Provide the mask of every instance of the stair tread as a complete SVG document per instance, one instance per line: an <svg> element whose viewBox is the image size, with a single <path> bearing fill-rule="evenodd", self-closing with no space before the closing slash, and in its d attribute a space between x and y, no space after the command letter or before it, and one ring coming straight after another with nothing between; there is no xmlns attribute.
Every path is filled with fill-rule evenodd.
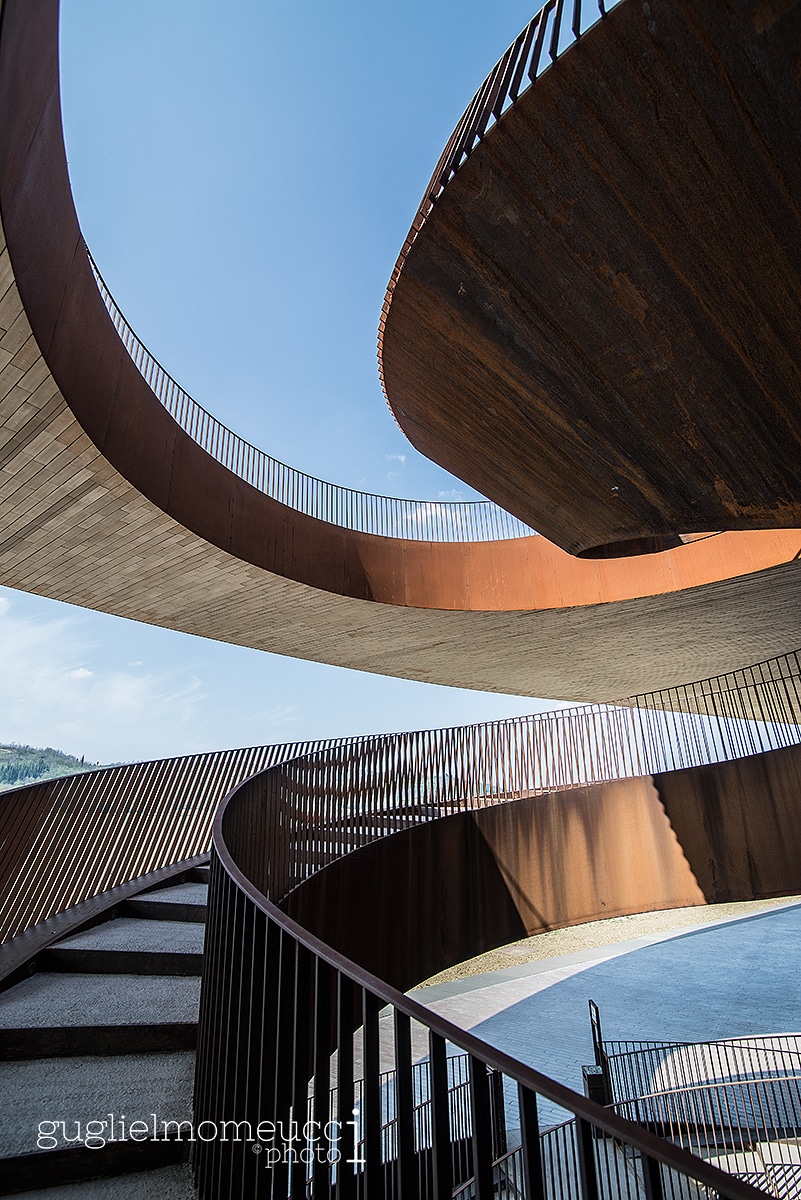
<svg viewBox="0 0 801 1200"><path fill-rule="evenodd" d="M43 972L26 979L0 995L0 1029L55 1028L70 1026L100 1026L197 1022L201 980L197 977L177 976L53 973Z"/></svg>
<svg viewBox="0 0 801 1200"><path fill-rule="evenodd" d="M153 921L146 918L121 917L95 927L69 936L55 944L54 949L63 950L133 951L201 954L203 950L205 927L200 923L172 921Z"/></svg>
<svg viewBox="0 0 801 1200"><path fill-rule="evenodd" d="M67 1121L67 1138L76 1134L75 1122L80 1120L82 1132L86 1121L107 1121L110 1113L119 1121L124 1115L126 1132L130 1122L140 1120L151 1124L155 1112L159 1131L163 1120L188 1120L191 1115L195 1053L185 1051L140 1055L57 1058L11 1062L3 1065L3 1085L0 1103L0 1156L31 1154L57 1148L50 1143L37 1148L37 1134L41 1122ZM58 1147L70 1148L58 1127ZM52 1128L48 1123L42 1131L46 1133Z"/></svg>
<svg viewBox="0 0 801 1200"><path fill-rule="evenodd" d="M152 1200L157 1197L161 1200L196 1200L197 1193L194 1188L191 1169L187 1164L154 1171L147 1171L84 1182L57 1186L12 1194L29 1200L102 1200Z"/></svg>
<svg viewBox="0 0 801 1200"><path fill-rule="evenodd" d="M208 895L208 883L187 882L162 888L138 895L134 898L137 904L157 903L176 904L190 904L202 906L206 906Z"/></svg>

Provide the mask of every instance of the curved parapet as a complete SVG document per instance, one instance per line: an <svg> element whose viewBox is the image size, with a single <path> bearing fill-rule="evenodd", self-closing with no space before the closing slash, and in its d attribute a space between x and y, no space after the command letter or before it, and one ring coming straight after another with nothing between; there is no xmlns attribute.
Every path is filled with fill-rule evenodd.
<svg viewBox="0 0 801 1200"><path fill-rule="evenodd" d="M252 1145L208 1139L193 1161L202 1196L291 1195L367 1194L433 1196L493 1193L515 1153L516 1194L526 1196L596 1195L590 1186L578 1192L540 1167L536 1095L574 1113L562 1160L581 1162L581 1179L605 1169L590 1127L610 1133L629 1159L657 1153L663 1172L685 1173L725 1196L746 1195L738 1179L706 1176L708 1165L665 1143L642 1141L644 1128L605 1125L607 1112L427 1011L400 990L471 954L546 928L627 912L798 889L801 828L792 819L801 774L798 660L757 666L747 677L703 681L675 696L672 731L651 729L649 708L564 714L564 729L545 730L548 718L353 742L283 762L246 782L226 799L215 821L195 1115L212 1126L223 1120L266 1131L267 1148L280 1145L276 1125L302 1113L308 1120L299 1142L312 1146L312 1158L267 1156L255 1171ZM467 1054L471 1116L459 1118L458 1100L449 1107L446 1041ZM353 1113L353 1154L317 1158L314 1131ZM507 1079L505 1110L518 1140L494 1139L487 1068ZM634 1184L597 1193L649 1197L653 1189ZM724 832L716 828L716 810L722 801L736 814ZM472 1162L450 1151L461 1139L472 1143ZM682 770L654 772L667 753ZM690 1194L674 1175L668 1194ZM412 1056L419 1061L417 1083L412 1086ZM549 788L561 778L569 791Z"/></svg>
<svg viewBox="0 0 801 1200"><path fill-rule="evenodd" d="M264 487L258 453L199 410L143 349L98 278L85 249L71 197L62 137L58 84L57 1L5 0L0 41L0 203L8 247L2 253L0 311L0 580L13 587L204 636L364 670L486 690L577 699L609 699L740 666L801 644L801 618L796 601L801 534L726 534L639 559L577 562L541 536L522 536L480 541L433 540L454 537L455 509L440 529L429 519L422 540L410 536L409 522L344 519L338 491L320 484L321 507L304 506L295 494L317 483L288 470L287 489ZM494 535L521 531L504 524L488 531Z"/></svg>
<svg viewBox="0 0 801 1200"><path fill-rule="evenodd" d="M558 25L572 12L597 21L599 7L548 2L479 89L436 170L388 290L379 354L391 409L413 444L574 554L630 545L706 530L787 528L801 524L801 249L798 43L801 38L801 5L689 0L644 5L626 0L564 51Z"/></svg>

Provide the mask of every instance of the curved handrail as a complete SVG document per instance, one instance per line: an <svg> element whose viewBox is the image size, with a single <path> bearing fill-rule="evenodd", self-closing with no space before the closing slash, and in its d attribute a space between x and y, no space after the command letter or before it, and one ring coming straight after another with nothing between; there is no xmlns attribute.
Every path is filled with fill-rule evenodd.
<svg viewBox="0 0 801 1200"><path fill-rule="evenodd" d="M254 446L221 423L187 393L149 351L122 314L85 243L84 248L99 291L117 333L129 355L158 400L179 426L217 461L240 478L278 502L314 518L352 530L385 537L428 542L483 542L535 536L535 531L489 500L470 502L408 500L364 492L329 483L287 465Z"/></svg>
<svg viewBox="0 0 801 1200"><path fill-rule="evenodd" d="M269 899L281 902L295 887L355 848L374 842L384 836L459 811L482 809L509 800L729 761L801 743L801 656L801 651L740 671L661 692L638 696L616 705L594 704L467 726L349 739L285 759L263 774L264 798L281 817L260 841L245 837L240 865Z"/></svg>
<svg viewBox="0 0 801 1200"><path fill-rule="evenodd" d="M764 1193L647 1131L644 1127L585 1097L454 1024L411 997L399 991L320 941L258 892L237 865L227 848L223 831L226 809L233 795L225 799L216 817L213 835L213 870L225 875L240 895L238 902L242 909L248 904L296 944L295 971L301 948L362 992L365 1028L378 1018L379 1009L388 1007L392 1010L396 1031L399 1023L415 1021L429 1031L432 1061L437 1057L437 1047L455 1046L469 1055L471 1076L477 1067L490 1067L518 1085L521 1111L538 1096L571 1113L591 1138L600 1131L651 1161L705 1185L728 1200L756 1200ZM432 1063L431 1079L432 1107L436 1109L438 1100L435 1070ZM196 1178L204 1178L204 1145L196 1161ZM534 1160L535 1151L522 1124L524 1151ZM295 1024L298 1029L305 1015L295 1004ZM291 1196L308 1194L304 1177L302 1192L289 1191ZM532 1199L542 1192L533 1188L525 1194ZM320 1019L316 1003L308 1015ZM474 1143L481 1139L473 1119ZM231 1178L229 1196L237 1195ZM367 1125L367 1113L362 1114L360 1121ZM649 1193L642 1191L642 1200L648 1200ZM595 1170L585 1161L584 1170ZM367 1147L369 1138L361 1135ZM446 1194L440 1187L437 1196ZM295 1089L299 1080L292 1079Z"/></svg>
<svg viewBox="0 0 801 1200"><path fill-rule="evenodd" d="M455 812L497 805L508 797L614 778L676 766L735 759L765 747L801 743L801 659L793 656L670 692L676 711L664 712L667 695L640 696L637 710L594 707L466 728L360 739L285 761L250 779L227 796L214 821L208 942L200 1023L196 1105L199 1121L237 1123L252 1132L256 1118L274 1131L278 1122L319 1129L348 1120L364 1157L351 1159L369 1194L390 1194L393 1178L405 1193L427 1154L433 1161L433 1185L409 1189L417 1195L449 1195L467 1181L454 1178L448 1103L447 1045L454 1045L469 1055L472 1161L477 1196L492 1193L493 1149L487 1070L500 1071L517 1089L525 1196L544 1195L536 1103L540 1097L575 1115L574 1147L580 1195L660 1196L662 1172L693 1180L724 1196L759 1196L757 1190L586 1099L436 1015L316 936L282 907L296 887L339 858L392 834ZM252 1143L204 1145L197 1150L196 1173L204 1195L246 1196L254 1192ZM427 1030L432 1127L427 1145L414 1138L410 1022ZM284 1171L275 1188L289 1196L329 1195L332 1162L299 1158L266 1160L270 1170ZM634 1182L622 1193L597 1191L607 1152L596 1142L605 1134L641 1156L646 1184ZM389 1007L395 1035L385 1050L395 1063L391 1100L381 1068L379 1013ZM397 1114L397 1145L382 1142L384 1107ZM354 1108L354 1031L362 1053L359 1107ZM349 1166L340 1165L338 1183L349 1181L345 1194L359 1194Z"/></svg>
<svg viewBox="0 0 801 1200"><path fill-rule="evenodd" d="M594 0L582 10L581 0L546 0L546 2L500 58L472 98L438 160L400 252L386 289L378 333L378 366L383 392L391 411L383 370L383 337L393 294L411 248L447 184L481 141L502 116L550 65L613 7L620 0ZM570 27L564 22L568 6L571 10Z"/></svg>
<svg viewBox="0 0 801 1200"><path fill-rule="evenodd" d="M273 842L269 894L281 896L347 850L383 835L460 809L485 807L506 799L726 760L794 744L801 739L801 652L695 684L636 697L617 705L587 705L465 727L246 748L105 768L13 789L0 795L4 834L0 852L0 943L99 892L183 858L209 851L212 817L219 798L242 781L270 767L291 817L293 836L301 824L306 830L307 854L298 855L296 841ZM80 852L80 867L64 851L65 845Z"/></svg>

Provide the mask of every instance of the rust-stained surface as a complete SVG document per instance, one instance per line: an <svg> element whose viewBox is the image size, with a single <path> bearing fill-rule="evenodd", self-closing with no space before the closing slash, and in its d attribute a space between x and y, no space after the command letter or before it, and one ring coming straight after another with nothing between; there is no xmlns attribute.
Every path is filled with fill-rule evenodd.
<svg viewBox="0 0 801 1200"><path fill-rule="evenodd" d="M711 0L626 0L561 57L506 113L448 183L409 252L394 291L383 336L383 367L388 396L401 426L417 447L574 554L627 540L703 531L792 527L801 523L801 292L801 4Z"/></svg>
<svg viewBox="0 0 801 1200"><path fill-rule="evenodd" d="M663 804L708 902L715 902L775 896L797 892L801 883L801 749L794 747L713 766L704 766L654 777Z"/></svg>
<svg viewBox="0 0 801 1200"><path fill-rule="evenodd" d="M280 907L314 934L368 970L403 990L451 965L489 949L544 930L620 914L704 903L704 897L669 823L650 778L621 781L522 799L476 812L454 815L381 839L328 866L295 889Z"/></svg>
<svg viewBox="0 0 801 1200"><path fill-rule="evenodd" d="M0 197L9 246L0 253L0 580L9 586L195 634L374 672L485 690L580 700L613 699L741 667L801 646L800 531L726 534L636 559L576 560L540 536L495 543L437 544L388 539L339 528L282 506L231 473L189 438L163 409L131 361L114 330L82 248L64 158L58 90L56 0L31 4L5 0L3 19L0 119Z"/></svg>
<svg viewBox="0 0 801 1200"><path fill-rule="evenodd" d="M730 762L531 797L445 818L386 837L331 864L291 892L281 907L318 937L370 971L403 990L455 963L530 934L605 917L714 902L749 900L801 892L801 747L790 747Z"/></svg>

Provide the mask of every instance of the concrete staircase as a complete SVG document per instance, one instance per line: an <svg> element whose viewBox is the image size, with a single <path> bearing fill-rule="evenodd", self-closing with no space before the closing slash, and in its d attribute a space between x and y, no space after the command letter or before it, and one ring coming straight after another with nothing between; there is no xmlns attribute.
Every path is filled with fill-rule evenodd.
<svg viewBox="0 0 801 1200"><path fill-rule="evenodd" d="M186 1126L179 1138L175 1122L191 1120L194 1062L209 868L197 866L178 879L120 903L111 919L63 938L37 955L35 973L0 994L0 1196L133 1200L154 1196L184 1200L195 1197L187 1162L190 1148Z"/></svg>

